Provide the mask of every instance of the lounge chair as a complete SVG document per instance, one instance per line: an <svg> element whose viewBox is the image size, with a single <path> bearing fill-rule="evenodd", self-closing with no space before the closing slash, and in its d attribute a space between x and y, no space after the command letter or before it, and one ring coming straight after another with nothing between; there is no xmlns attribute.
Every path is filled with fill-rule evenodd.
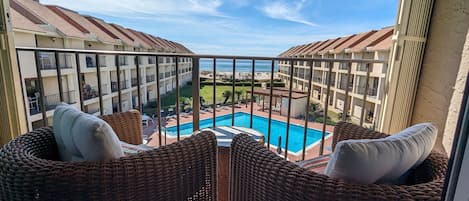
<svg viewBox="0 0 469 201"><path fill-rule="evenodd" d="M231 148L231 201L246 200L286 201L301 200L319 200L324 201L347 200L373 201L378 200L440 200L442 192L448 159L445 154L433 151L423 163L411 171L405 185L373 184L359 184L331 178L325 175L316 173L303 168L294 163L285 160L258 143L246 135L239 135L234 138ZM335 127L333 139L333 149L339 141L349 139L368 139L385 138L387 134L372 131L352 124L341 122Z"/></svg>
<svg viewBox="0 0 469 201"><path fill-rule="evenodd" d="M0 149L0 200L137 200L216 200L216 143L215 134L206 132L189 137L179 142L148 151L114 160L98 162L66 162L60 161L52 127L44 127L30 132L15 139ZM102 117L109 123L121 140L131 144L142 144L140 113L134 113L126 112Z"/></svg>

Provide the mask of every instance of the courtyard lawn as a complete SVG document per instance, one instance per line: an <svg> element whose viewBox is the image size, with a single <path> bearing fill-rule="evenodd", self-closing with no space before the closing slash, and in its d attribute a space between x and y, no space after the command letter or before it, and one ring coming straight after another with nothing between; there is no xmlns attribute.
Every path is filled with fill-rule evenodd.
<svg viewBox="0 0 469 201"><path fill-rule="evenodd" d="M161 105L162 109L166 109L170 107L175 105L176 101L176 92L175 90L171 92L162 96L161 99ZM199 91L200 95L205 101L204 105L209 105L213 103L213 86L204 86ZM227 90L232 91L232 86L216 86L216 103L221 104L225 101L225 97L223 97L223 92ZM190 98L192 97L192 85L187 85L179 89L179 98L183 97ZM240 98L242 100L246 98L246 91L252 88L249 86L236 86L234 91L242 91ZM154 107L146 106L144 109L145 113L152 114L156 111ZM234 92L235 100L238 101L238 95ZM227 103L231 103L231 96L227 102Z"/></svg>

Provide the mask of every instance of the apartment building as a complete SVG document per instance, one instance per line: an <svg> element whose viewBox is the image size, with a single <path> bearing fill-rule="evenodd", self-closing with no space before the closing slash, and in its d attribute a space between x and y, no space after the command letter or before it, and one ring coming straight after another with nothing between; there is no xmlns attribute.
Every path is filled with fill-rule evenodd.
<svg viewBox="0 0 469 201"><path fill-rule="evenodd" d="M51 5L44 5L37 1L29 0L10 0L13 29L17 50L19 69L22 80L22 86L28 124L30 130L43 125L43 112L46 113L48 125L52 123L52 116L55 106L62 100L79 108L90 114L109 114L118 111L119 95L121 100L121 107L123 111L138 107L137 87L140 86L143 104L156 98L157 92L156 65L158 61L160 94L164 94L174 90L177 86L175 77L176 71L175 58L161 57L156 61L156 57L148 57L142 56L138 58L130 55L121 55L117 58L112 55L80 54L57 53L45 51L29 51L21 48L33 47L90 50L109 50L155 52L182 53L193 54L190 50L178 43L115 24L109 23L95 17L82 15L69 9ZM190 58L179 58L178 66L179 70L179 86L184 85L191 80L192 64ZM140 72L140 84L138 81L137 64ZM41 93L46 97L42 104ZM100 111L101 100L104 110Z"/></svg>
<svg viewBox="0 0 469 201"><path fill-rule="evenodd" d="M339 113L343 112L345 103L347 102L348 113L352 121L359 121L363 111L364 114L364 124L370 126L375 126L380 116L384 90L384 85L387 69L387 64L374 63L370 64L353 62L344 62L342 63L334 63L331 71L330 94L328 102L329 106L329 110ZM389 59L392 42L393 27L386 27L379 30L374 30L342 37L300 45L291 48L279 55L282 57L305 58L319 58L352 59L370 59L387 61ZM298 61L294 63L293 74L293 89L306 91L312 88L311 97L312 102L319 103L324 106L327 91L329 68L329 63L325 62L314 62L312 65L312 85L308 86L310 71L310 63ZM289 87L290 81L290 72L291 64L287 61L283 61L279 63L279 76ZM347 86L348 88L348 101L345 101ZM368 90L365 97L366 85L368 82ZM351 75L347 79L348 72Z"/></svg>

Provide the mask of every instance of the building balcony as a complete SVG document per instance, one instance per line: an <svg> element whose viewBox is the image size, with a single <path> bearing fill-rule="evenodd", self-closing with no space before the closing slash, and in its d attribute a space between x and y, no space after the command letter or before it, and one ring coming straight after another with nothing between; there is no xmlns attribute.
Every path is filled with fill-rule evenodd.
<svg viewBox="0 0 469 201"><path fill-rule="evenodd" d="M118 82L114 81L111 81L111 92L117 92L119 89ZM123 90L128 88L127 84L127 80L124 80L120 82L120 89Z"/></svg>
<svg viewBox="0 0 469 201"><path fill-rule="evenodd" d="M147 75L146 77L146 81L147 83L154 82L156 80L156 76L154 75Z"/></svg>
<svg viewBox="0 0 469 201"><path fill-rule="evenodd" d="M350 98L341 99L343 105L348 105L348 111L341 111L336 100L339 95L333 90L336 85L341 89L352 93L353 83L347 88L344 82L338 83L333 73L331 77L331 82L327 82L328 78L322 71L318 74L313 73L312 81L322 86L306 86L307 82L303 81L298 84L293 80L294 85L302 89L290 87L289 69L279 69L284 73L286 78L281 80L282 84L288 87L281 87L269 86L274 82L268 75L261 85L260 80L221 80L214 85L207 82L201 83L200 75L185 74L192 71L181 69L178 74L175 70L168 72L160 73L160 77L174 77L181 83L166 82L159 88L160 94L155 90L144 89L121 94L117 97L107 97L98 104L94 103L86 105L81 105L86 113L98 115L103 111L109 110L122 112L135 108L145 114L145 122L142 126L142 139L149 140L149 145L156 147L168 145L188 138L203 129L225 126L238 126L235 128L253 129L262 134L264 141L260 146L272 155L291 162L327 156L332 153L334 125L343 119L347 119L347 114L351 114L359 120L357 125L370 127L381 120L381 116L372 106L368 105L366 97L353 97L353 105ZM107 94L108 82L99 87L84 84L81 94L84 100L100 97L99 90L103 96ZM230 170L218 169L218 189L229 189L229 180L226 175L230 174ZM116 80L110 82L111 92L121 92L127 88L128 80L121 80L119 84ZM59 101L56 94L44 97L47 107L55 107ZM311 74L301 70L297 70L293 72L302 79L307 77ZM320 59L298 59L300 64L307 62L325 62ZM152 74L145 77L147 83L156 81L156 75ZM136 77L132 77L129 84L133 87L140 85ZM376 96L377 90L371 87L368 92L368 96ZM182 77L191 76L191 82L185 83L181 82ZM222 167L227 167L231 164L227 161L218 160ZM227 197L228 191L217 194L221 197ZM200 89L194 90L192 84L200 84ZM357 87L358 94L365 91L362 87ZM255 57L242 57L242 59L255 60ZM338 65L340 61L326 60ZM386 63L386 61L372 60L376 63ZM200 66L194 65L193 69L199 70ZM320 101L315 101L312 97L319 97ZM154 58L162 57L155 53ZM140 103L145 98L147 103ZM241 58L234 57L235 61ZM273 60L282 60L274 57ZM196 54L193 58L198 59Z"/></svg>
<svg viewBox="0 0 469 201"><path fill-rule="evenodd" d="M29 114L32 115L38 114L42 112L42 101L44 97L44 105L47 111L53 110L56 106L62 102L68 103L69 104L73 104L77 102L77 100L75 96L75 91L73 90L71 91L66 91L62 93L62 96L63 100L61 101L60 93L51 94L44 96L45 97L40 96L40 92L36 93L37 96L29 96L27 97L29 109Z"/></svg>

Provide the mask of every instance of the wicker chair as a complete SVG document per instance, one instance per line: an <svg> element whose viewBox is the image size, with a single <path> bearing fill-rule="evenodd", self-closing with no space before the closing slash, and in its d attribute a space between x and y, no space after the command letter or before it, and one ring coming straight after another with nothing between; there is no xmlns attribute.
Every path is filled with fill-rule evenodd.
<svg viewBox="0 0 469 201"><path fill-rule="evenodd" d="M216 139L213 133L205 132L157 149L118 159L104 162L63 162L58 160L59 158L52 128L44 127L18 137L0 149L0 200L156 200L216 200ZM125 139L127 142L137 144L141 142L141 120L138 112L127 112L101 117L111 124L121 139Z"/></svg>
<svg viewBox="0 0 469 201"><path fill-rule="evenodd" d="M434 152L418 167L412 172L406 185L381 185L373 184L369 185L352 183L330 178L327 176L308 171L291 162L284 160L254 141L246 135L237 135L233 141L231 156L231 201L246 200L290 201L297 200L319 200L323 201L342 200L367 200L371 201L382 200L440 200L444 178L447 167L447 159L446 155ZM340 123L335 127L333 145L340 141L348 139L369 139L386 137L388 135L369 130L347 123Z"/></svg>

